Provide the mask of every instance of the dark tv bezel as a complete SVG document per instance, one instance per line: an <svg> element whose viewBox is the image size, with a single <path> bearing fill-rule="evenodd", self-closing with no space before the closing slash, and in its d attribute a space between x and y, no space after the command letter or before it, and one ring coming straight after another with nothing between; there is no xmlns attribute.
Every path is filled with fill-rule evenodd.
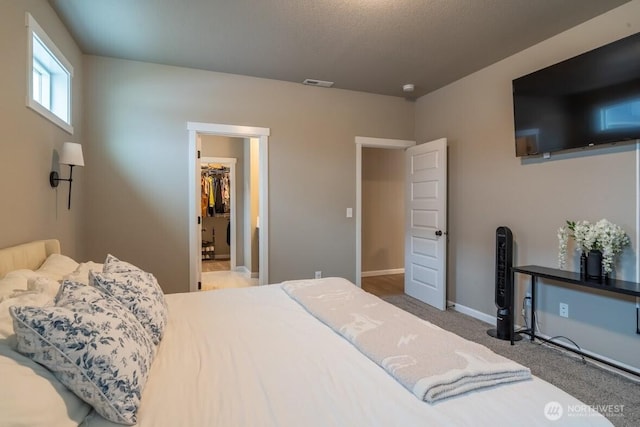
<svg viewBox="0 0 640 427"><path fill-rule="evenodd" d="M587 136L573 138L565 136L559 142L539 141L540 126L518 126L518 121L526 121L518 112L524 105L526 97L557 101L562 98L565 102L569 97L584 98L598 96L603 99L614 96L618 101L626 98L621 94L608 95L608 91L628 90L627 99L640 99L640 32L619 40L512 80L514 133L516 157L532 157L551 153L606 146L613 144L637 141L640 137L640 127L620 131L598 132L588 130L585 111L590 107L585 107L578 119L575 112L562 114L562 125L567 126L572 131L579 129L578 134L583 133ZM585 126L579 126L575 123L582 120Z"/></svg>

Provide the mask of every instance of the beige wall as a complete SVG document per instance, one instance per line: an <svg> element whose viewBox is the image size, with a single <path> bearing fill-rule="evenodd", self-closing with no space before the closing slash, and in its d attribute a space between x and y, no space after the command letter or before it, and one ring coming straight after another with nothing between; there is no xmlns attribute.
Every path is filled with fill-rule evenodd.
<svg viewBox="0 0 640 427"><path fill-rule="evenodd" d="M236 211L234 215L236 220L236 265L241 266L245 264L244 257L244 216L243 214L245 205L244 201L245 173L245 140L241 138L230 137L211 135L201 135L201 141L202 157L215 157L234 158L237 160L235 170L235 181L230 184L235 185L236 197ZM230 248L226 241L226 234L228 218L205 218L205 224L215 224L216 240L216 256L222 254L230 255ZM212 235L207 234L208 238Z"/></svg>
<svg viewBox="0 0 640 427"><path fill-rule="evenodd" d="M362 271L364 272L404 268L404 150L372 148L363 147L362 152Z"/></svg>
<svg viewBox="0 0 640 427"><path fill-rule="evenodd" d="M416 105L416 138L420 142L446 136L449 140L449 204L448 299L479 312L495 316L494 295L494 245L496 227L504 225L512 229L516 243L516 265L536 264L557 267L557 229L568 220L597 220L604 217L620 225L632 236L633 248L627 249L616 268L619 279L636 280L636 176L634 145L630 145L573 154L553 155L550 160L525 161L515 157L511 81L515 78L625 36L640 31L640 2L635 1L539 44L419 99ZM584 348L640 368L640 335L635 334L635 308L634 299L561 286L542 286L540 298L540 326L546 335L566 335ZM569 303L570 319L566 320L558 318L559 302ZM529 280L519 278L521 299ZM567 268L577 271L577 265L571 262Z"/></svg>
<svg viewBox="0 0 640 427"><path fill-rule="evenodd" d="M83 72L81 52L66 29L46 1L38 0L0 1L0 53L3 59L0 69L0 126L2 133L0 140L0 197L2 208L0 212L0 248L41 238L55 238L60 239L63 253L76 257L80 256L81 251L80 220L83 214L83 196L85 181L83 168L75 168L73 177L72 210L67 210L68 183L62 182L56 191L50 187L48 177L52 167L60 171L63 178L68 177L69 166L58 166L54 151L59 150L65 141L84 143L82 120L82 90ZM31 14L74 67L74 77L72 85L72 122L76 132L71 135L26 106L27 90L27 30L25 24L25 11Z"/></svg>
<svg viewBox="0 0 640 427"><path fill-rule="evenodd" d="M166 292L188 291L188 159L188 121L269 127L269 282L274 283L289 279L312 277L315 270L321 270L325 276L341 276L355 280L355 224L353 218L345 218L345 208L355 206L355 135L412 139L415 104L404 99L335 89L328 90L299 84L99 57L87 56L85 60L85 89L87 142L86 157L93 167L85 169L86 183L92 193L85 201L87 220L86 239L88 243L87 256L98 260L109 251L155 273Z"/></svg>

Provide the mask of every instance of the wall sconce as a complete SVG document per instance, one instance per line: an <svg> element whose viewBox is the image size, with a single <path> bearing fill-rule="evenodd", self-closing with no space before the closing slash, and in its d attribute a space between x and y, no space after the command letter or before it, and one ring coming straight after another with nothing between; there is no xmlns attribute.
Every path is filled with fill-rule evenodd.
<svg viewBox="0 0 640 427"><path fill-rule="evenodd" d="M63 145L59 161L60 164L65 164L70 166L70 173L68 179L60 178L56 171L51 171L49 178L50 185L54 188L58 187L60 181L69 181L68 208L70 210L71 200L72 170L74 166L84 166L84 162L81 144L69 142L65 142Z"/></svg>

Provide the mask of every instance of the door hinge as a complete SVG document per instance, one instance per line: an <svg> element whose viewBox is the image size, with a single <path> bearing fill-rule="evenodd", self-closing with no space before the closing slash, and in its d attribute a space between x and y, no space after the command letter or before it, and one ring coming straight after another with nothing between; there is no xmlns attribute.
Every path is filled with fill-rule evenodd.
<svg viewBox="0 0 640 427"><path fill-rule="evenodd" d="M201 218L199 215L197 218L197 224L200 225L201 223Z"/></svg>
<svg viewBox="0 0 640 427"><path fill-rule="evenodd" d="M200 281L198 283L198 290L201 290L202 289L202 285Z"/></svg>
<svg viewBox="0 0 640 427"><path fill-rule="evenodd" d="M199 149L197 152L197 158L200 159L201 157L201 152Z"/></svg>

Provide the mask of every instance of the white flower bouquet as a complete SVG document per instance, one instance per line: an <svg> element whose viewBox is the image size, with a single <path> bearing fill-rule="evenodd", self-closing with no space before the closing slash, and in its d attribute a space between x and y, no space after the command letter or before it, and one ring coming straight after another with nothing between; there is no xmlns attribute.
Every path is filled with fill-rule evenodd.
<svg viewBox="0 0 640 427"><path fill-rule="evenodd" d="M593 224L586 221L567 221L566 225L558 229L559 249L559 264L560 268L564 268L566 261L568 237L573 237L576 245L576 250L581 251L585 254L592 250L598 250L602 252L603 268L606 273L611 273L613 269L613 258L622 251L624 247L630 243L629 237L621 227L612 223L605 219L601 219L597 223Z"/></svg>

